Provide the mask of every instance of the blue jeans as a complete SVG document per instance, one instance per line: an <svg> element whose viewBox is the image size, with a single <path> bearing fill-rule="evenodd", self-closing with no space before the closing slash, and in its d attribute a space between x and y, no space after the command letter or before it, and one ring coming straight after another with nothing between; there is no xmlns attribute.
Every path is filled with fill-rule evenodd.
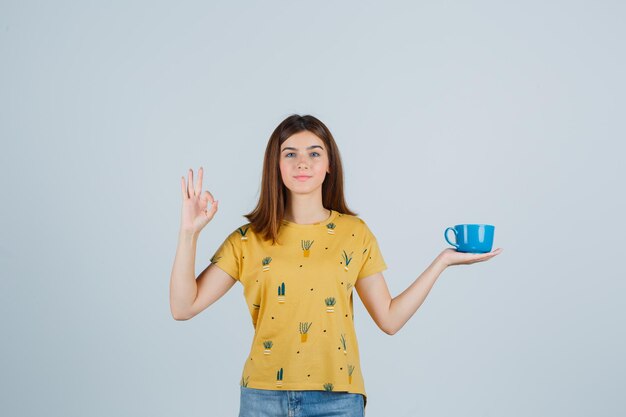
<svg viewBox="0 0 626 417"><path fill-rule="evenodd" d="M239 417L364 417L364 398L362 394L319 390L264 390L241 386Z"/></svg>

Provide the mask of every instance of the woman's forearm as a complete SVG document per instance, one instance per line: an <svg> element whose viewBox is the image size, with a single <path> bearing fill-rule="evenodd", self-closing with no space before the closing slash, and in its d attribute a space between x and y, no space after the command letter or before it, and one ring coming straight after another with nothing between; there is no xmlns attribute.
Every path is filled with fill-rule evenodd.
<svg viewBox="0 0 626 417"><path fill-rule="evenodd" d="M182 231L179 234L178 244L170 281L170 305L172 316L178 320L185 319L186 312L189 310L196 298L197 292L197 288L195 272L195 259L198 234Z"/></svg>
<svg viewBox="0 0 626 417"><path fill-rule="evenodd" d="M422 304L437 279L447 266L439 256L431 264L407 289L397 296L392 299L389 309L389 323L391 330L391 334L394 334L401 329L404 325L413 315Z"/></svg>

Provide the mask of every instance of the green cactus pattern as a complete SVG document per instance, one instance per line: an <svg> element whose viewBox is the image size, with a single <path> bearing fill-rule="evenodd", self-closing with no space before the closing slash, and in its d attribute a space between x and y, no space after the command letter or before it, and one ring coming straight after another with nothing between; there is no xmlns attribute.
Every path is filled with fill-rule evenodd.
<svg viewBox="0 0 626 417"><path fill-rule="evenodd" d="M333 387L334 387L332 383L327 383L322 386L324 386L324 390L327 391L333 391Z"/></svg>
<svg viewBox="0 0 626 417"><path fill-rule="evenodd" d="M301 243L302 248L304 257L309 257L310 249L313 244L314 240L308 241L310 240L302 240Z"/></svg>
<svg viewBox="0 0 626 417"><path fill-rule="evenodd" d="M283 384L283 368L279 368L281 369L277 371L277 378L276 383L277 387L281 387Z"/></svg>
<svg viewBox="0 0 626 417"><path fill-rule="evenodd" d="M243 387L247 387L248 385L249 376L245 378L245 381L243 377L243 375L240 383Z"/></svg>
<svg viewBox="0 0 626 417"><path fill-rule="evenodd" d="M311 327L312 323L300 322L300 333L303 334L307 334L310 327Z"/></svg>
<svg viewBox="0 0 626 417"><path fill-rule="evenodd" d="M308 331L312 324L313 323L300 322L300 328L301 342L303 343L307 341L308 335Z"/></svg>
<svg viewBox="0 0 626 417"><path fill-rule="evenodd" d="M327 229L327 233L333 235L335 234L335 230L334 229L336 228L336 224L334 223L329 223L326 225Z"/></svg>
<svg viewBox="0 0 626 417"><path fill-rule="evenodd" d="M341 336L340 340L343 347L343 350L344 354L347 354L347 350L345 334L342 333Z"/></svg>
<svg viewBox="0 0 626 417"><path fill-rule="evenodd" d="M214 255L210 260L211 263L217 263L221 257L222 256L218 256Z"/></svg>
<svg viewBox="0 0 626 417"><path fill-rule="evenodd" d="M325 299L326 309L327 312L334 312L334 307L336 303L336 299L333 297L329 297Z"/></svg>
<svg viewBox="0 0 626 417"><path fill-rule="evenodd" d="M355 366L350 364L348 364L348 383L351 384L352 384L352 375L355 369Z"/></svg>
<svg viewBox="0 0 626 417"><path fill-rule="evenodd" d="M351 255L347 255L346 251L344 249L342 257L345 264L344 267L344 269L347 273L348 269L349 271L348 266L352 260L353 251L349 254Z"/></svg>
<svg viewBox="0 0 626 417"><path fill-rule="evenodd" d="M280 303L284 303L285 297L285 284L283 281L282 284L278 286L278 302Z"/></svg>
<svg viewBox="0 0 626 417"><path fill-rule="evenodd" d="M273 346L273 342L270 340L263 342L264 350L264 354L267 355L271 354L271 349Z"/></svg>
<svg viewBox="0 0 626 417"><path fill-rule="evenodd" d="M262 259L263 271L264 272L268 271L270 266L268 265L271 263L272 259L271 257L266 257Z"/></svg>
<svg viewBox="0 0 626 417"><path fill-rule="evenodd" d="M246 235L248 231L249 227L247 227L244 229L241 228L243 227L240 227L236 230L240 233L241 237L242 242L243 241L247 240L247 236Z"/></svg>

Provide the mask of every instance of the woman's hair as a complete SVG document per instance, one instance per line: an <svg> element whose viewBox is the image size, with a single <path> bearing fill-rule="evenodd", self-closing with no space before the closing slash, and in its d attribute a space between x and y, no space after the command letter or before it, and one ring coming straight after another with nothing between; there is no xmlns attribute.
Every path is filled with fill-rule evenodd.
<svg viewBox="0 0 626 417"><path fill-rule="evenodd" d="M330 173L327 173L322 185L322 203L324 207L344 214L357 215L348 208L345 201L343 189L343 172L339 150L329 129L318 119L313 116L293 114L281 122L276 128L270 137L265 152L260 195L257 205L253 211L244 215L251 224L253 230L265 240L271 240L273 245L278 241L277 237L286 209L288 191L282 180L279 163L280 159L280 150L282 143L294 134L304 131L308 131L314 134L324 142L328 155Z"/></svg>

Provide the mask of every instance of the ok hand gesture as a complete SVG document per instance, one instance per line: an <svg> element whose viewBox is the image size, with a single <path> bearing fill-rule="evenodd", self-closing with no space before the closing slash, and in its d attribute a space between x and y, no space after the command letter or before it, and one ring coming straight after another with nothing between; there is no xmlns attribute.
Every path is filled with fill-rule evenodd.
<svg viewBox="0 0 626 417"><path fill-rule="evenodd" d="M202 192L202 182L203 168L199 167L197 185L193 187L193 170L189 168L188 179L188 184L185 183L184 177L181 177L182 197L183 202L181 224L181 230L187 232L198 233L211 221L218 209L218 201L214 199L209 190ZM210 203L210 207L206 206Z"/></svg>

